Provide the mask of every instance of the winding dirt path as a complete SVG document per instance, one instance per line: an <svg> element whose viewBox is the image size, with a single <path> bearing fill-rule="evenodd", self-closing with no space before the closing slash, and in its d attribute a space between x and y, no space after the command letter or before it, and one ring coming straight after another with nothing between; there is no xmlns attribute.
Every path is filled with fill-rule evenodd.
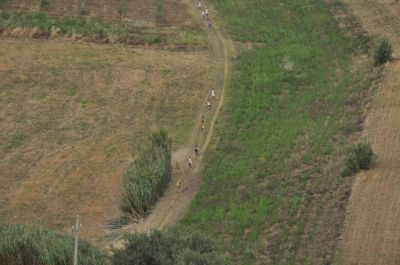
<svg viewBox="0 0 400 265"><path fill-rule="evenodd" d="M379 157L375 167L371 170L359 173L356 177L353 186L347 213L342 241L337 255L335 264L352 265L358 264L373 265L389 265L400 264L400 121L400 63L398 59L400 54L400 3L395 0L344 0L371 35L383 36L391 40L394 50L395 61L386 64L377 94L373 102L365 124L363 136L370 143Z"/></svg>
<svg viewBox="0 0 400 265"><path fill-rule="evenodd" d="M212 96L206 95L202 109L198 116L198 121L185 148L179 149L173 153L173 163L174 169L173 178L169 186L164 195L145 219L140 220L136 223L128 225L118 230L126 232L145 232L152 229L162 229L170 227L178 222L187 212L194 197L201 187L203 166L202 158L210 143L214 128L217 119L224 101L224 93L230 70L230 56L234 50L232 41L222 33L214 21L211 17L214 12L209 8L211 18L205 19L201 17L200 12L197 8L197 1L187 1L192 13L204 22L204 27L208 27L208 21L212 21L212 28L207 30L214 55L216 56L216 64L213 68L214 76L213 86L216 92L216 99L213 100L211 110L206 106L207 100ZM200 155L196 158L193 148L194 144L199 144L200 148ZM122 240L119 239L109 243L117 248L122 246ZM203 134L201 128L201 118L203 114L205 117L205 133ZM189 168L187 162L189 155L193 160L193 169ZM176 184L177 180L181 181L181 189L178 191Z"/></svg>

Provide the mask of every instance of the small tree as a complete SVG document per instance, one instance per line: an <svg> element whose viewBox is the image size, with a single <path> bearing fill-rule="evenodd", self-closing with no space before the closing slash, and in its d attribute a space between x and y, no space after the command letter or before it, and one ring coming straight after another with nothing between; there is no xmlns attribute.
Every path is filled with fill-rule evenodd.
<svg viewBox="0 0 400 265"><path fill-rule="evenodd" d="M374 54L374 62L375 66L381 65L392 59L392 51L393 53L392 47L388 40L384 39L382 40L381 40L377 48L375 49Z"/></svg>
<svg viewBox="0 0 400 265"><path fill-rule="evenodd" d="M356 145L355 145L349 150L344 169L343 170L341 175L346 176L354 174L360 170L363 169L369 169L377 157L375 153L373 151L370 145L366 143L360 143Z"/></svg>

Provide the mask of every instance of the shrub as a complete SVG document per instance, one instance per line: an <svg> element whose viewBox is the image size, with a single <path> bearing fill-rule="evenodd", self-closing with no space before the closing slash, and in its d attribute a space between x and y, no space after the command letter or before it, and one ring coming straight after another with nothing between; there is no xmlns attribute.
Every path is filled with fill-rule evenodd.
<svg viewBox="0 0 400 265"><path fill-rule="evenodd" d="M41 8L44 8L50 5L50 0L41 0L40 5Z"/></svg>
<svg viewBox="0 0 400 265"><path fill-rule="evenodd" d="M147 234L141 233L130 234L125 237L125 248L120 250L114 250L114 254L112 258L112 265L118 265L138 264L145 265L197 265L223 265L228 263L218 251L217 244L210 238L198 232L190 234L180 232L177 230L171 230L169 231L153 231Z"/></svg>
<svg viewBox="0 0 400 265"><path fill-rule="evenodd" d="M377 67L377 65L381 65L392 59L392 47L388 40L384 39L382 40L381 40L378 46L374 52L374 63Z"/></svg>
<svg viewBox="0 0 400 265"><path fill-rule="evenodd" d="M151 134L148 142L139 152L139 156L129 167L125 175L123 183L123 195L121 208L123 212L133 216L143 216L149 211L152 206L164 192L170 181L172 175L171 162L171 140L165 130L161 130Z"/></svg>
<svg viewBox="0 0 400 265"><path fill-rule="evenodd" d="M121 0L118 8L118 12L122 18L123 17L126 15L126 5L125 0Z"/></svg>
<svg viewBox="0 0 400 265"><path fill-rule="evenodd" d="M164 0L157 0L156 18L156 21L159 23L163 23L165 19L164 8Z"/></svg>
<svg viewBox="0 0 400 265"><path fill-rule="evenodd" d="M70 236L60 235L49 230L41 227L36 228L22 225L10 226L0 225L0 264L19 265L68 265L72 264L74 247L74 239ZM106 253L84 240L79 240L79 251L78 258L79 264L96 265L102 265L106 264Z"/></svg>
<svg viewBox="0 0 400 265"><path fill-rule="evenodd" d="M86 1L82 1L80 5L80 11L81 15L87 15L89 13L88 10Z"/></svg>
<svg viewBox="0 0 400 265"><path fill-rule="evenodd" d="M342 173L343 176L351 175L356 173L357 172L362 169L369 169L377 157L373 151L370 145L366 143L360 143L356 145L355 145L349 150L344 169Z"/></svg>

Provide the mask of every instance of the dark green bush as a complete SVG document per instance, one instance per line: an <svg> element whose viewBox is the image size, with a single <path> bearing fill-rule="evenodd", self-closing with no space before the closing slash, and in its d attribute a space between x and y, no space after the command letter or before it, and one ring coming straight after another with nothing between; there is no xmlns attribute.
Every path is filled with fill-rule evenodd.
<svg viewBox="0 0 400 265"><path fill-rule="evenodd" d="M369 169L377 157L373 151L370 145L366 143L360 143L356 145L355 145L349 150L345 164L345 166L342 173L343 176L346 176L354 174L360 170L363 169Z"/></svg>
<svg viewBox="0 0 400 265"><path fill-rule="evenodd" d="M133 216L143 216L150 210L153 205L164 192L170 181L172 175L171 160L171 140L165 130L161 130L151 134L150 138L147 144L144 144L139 152L139 156L135 160L129 167L125 175L123 183L123 195L121 208L123 212Z"/></svg>
<svg viewBox="0 0 400 265"><path fill-rule="evenodd" d="M73 260L74 240L71 236L60 235L49 230L41 227L36 228L22 225L10 226L0 225L0 264L15 265L71 265ZM105 252L83 240L79 240L79 249L78 260L79 264L94 265L102 265L106 264L107 256Z"/></svg>
<svg viewBox="0 0 400 265"><path fill-rule="evenodd" d="M112 259L112 265L129 265L133 264L148 265L223 265L227 263L223 256L218 252L217 244L210 238L198 232L190 234L180 232L177 230L171 230L167 231L153 231L147 234L143 233L130 234L125 237L125 248L120 250L115 250Z"/></svg>
<svg viewBox="0 0 400 265"><path fill-rule="evenodd" d="M392 59L392 51L393 53L392 47L388 40L384 39L382 40L381 40L377 48L375 49L374 54L374 62L375 66L381 65Z"/></svg>

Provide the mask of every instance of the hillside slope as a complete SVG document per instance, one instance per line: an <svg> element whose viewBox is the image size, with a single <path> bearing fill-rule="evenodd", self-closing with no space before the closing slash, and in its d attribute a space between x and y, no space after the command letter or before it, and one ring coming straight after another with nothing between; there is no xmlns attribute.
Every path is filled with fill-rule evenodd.
<svg viewBox="0 0 400 265"><path fill-rule="evenodd" d="M400 264L400 225L399 221L400 213L400 179L400 139L400 129L398 120L400 116L400 63L398 59L400 55L400 37L398 33L400 25L400 6L398 1L374 1L370 0L356 1L344 0L361 21L370 34L388 38L393 45L395 60L386 64L381 78L378 92L373 102L366 121L363 136L372 146L378 156L376 166L371 170L357 175L353 186L346 221L342 245L335 264L349 265L354 264L377 265Z"/></svg>
<svg viewBox="0 0 400 265"><path fill-rule="evenodd" d="M327 1L286 1L270 0L266 1L248 0L244 1L214 0L214 4L222 23L233 37L241 51L235 63L223 113L216 127L216 134L212 150L207 154L204 183L189 212L180 225L181 229L201 229L224 241L226 252L233 264L331 264L339 237L352 179L339 176L343 159L348 142L359 129L365 102L368 98L370 82L364 78L372 73L372 66L366 55L361 53L367 42L362 34L346 32L334 18L338 9L346 19L345 10Z"/></svg>
<svg viewBox="0 0 400 265"><path fill-rule="evenodd" d="M223 34L213 18L214 12L209 4L208 7L210 14L207 19L202 19L197 8L197 4L190 3L192 8L193 16L198 17L199 21L203 23L205 28L208 27L207 22L211 20L213 27L207 31L215 60L212 73L213 77L212 86L215 90L216 96L212 101L212 105L210 109L206 106L205 101L200 114L196 119L197 123L194 127L188 144L173 153L173 160L180 164L175 168L173 174L173 179L167 190L163 196L155 206L147 217L137 222L124 227L118 230L110 231L111 243L114 247L121 247L123 242L118 235L121 231L126 232L145 232L154 229L162 229L169 228L175 225L182 219L189 209L193 199L201 187L204 163L203 162L213 135L214 129L220 114L224 102L225 90L228 81L230 70L230 57L233 53L233 45L229 37ZM197 143L201 150L199 156L194 156L193 147ZM188 168L186 163L189 156L193 156L193 168ZM202 132L200 120L205 117L205 131ZM181 182L181 189L177 189L176 184L177 180ZM205 100L210 99L210 94L208 93ZM203 8L207 4L202 1Z"/></svg>
<svg viewBox="0 0 400 265"><path fill-rule="evenodd" d="M19 223L42 224L58 230L69 231L75 215L79 213L85 226L82 232L85 237L91 239L101 238L108 222L119 215L122 177L132 159L131 154L150 130L165 127L173 138L175 150L186 143L196 122L196 118L211 84L211 66L213 62L207 51L197 52L176 52L145 49L135 49L125 46L89 45L65 42L28 40L24 41L0 40L0 126L0 218L3 223Z"/></svg>

